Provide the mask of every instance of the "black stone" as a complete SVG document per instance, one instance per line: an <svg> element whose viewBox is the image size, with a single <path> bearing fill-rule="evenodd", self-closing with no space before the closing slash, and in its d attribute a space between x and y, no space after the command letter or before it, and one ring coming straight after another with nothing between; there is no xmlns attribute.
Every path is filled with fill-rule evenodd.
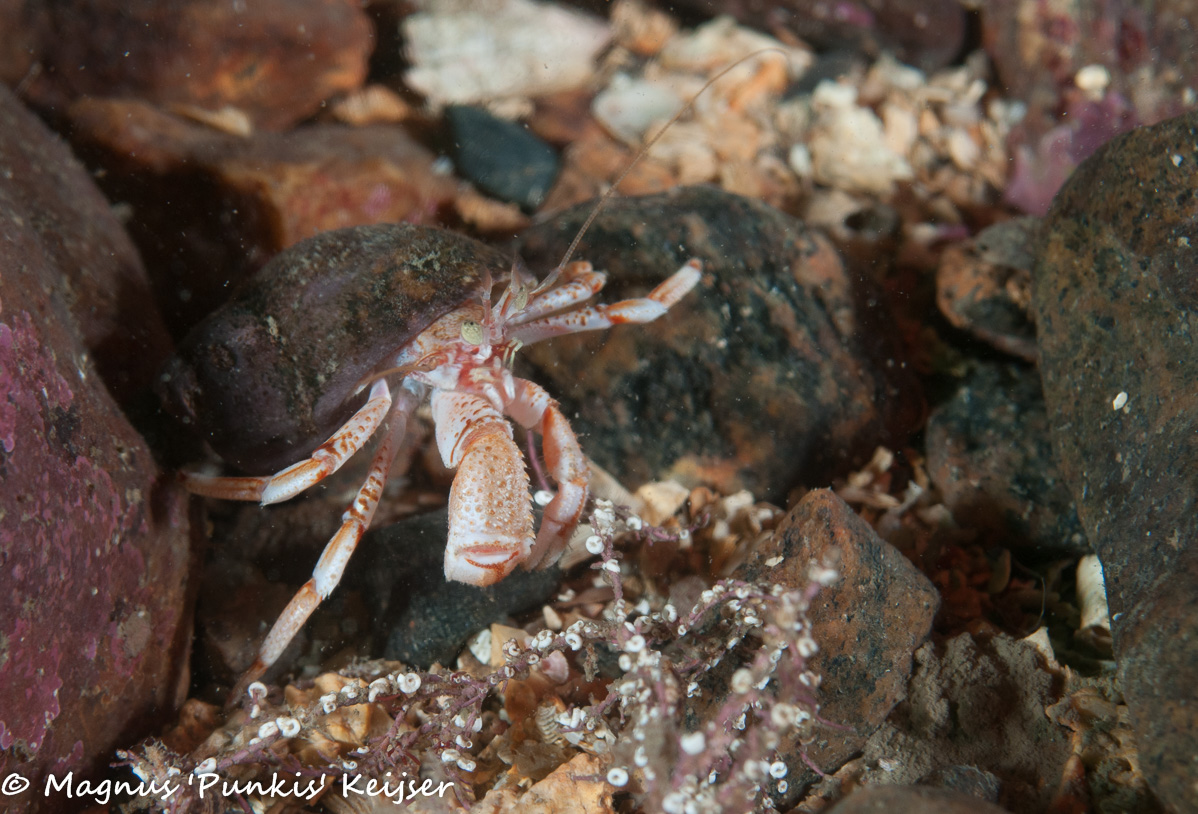
<svg viewBox="0 0 1198 814"><path fill-rule="evenodd" d="M535 571L517 570L496 585L484 588L445 580L443 569L448 510L442 509L370 531L358 549L358 556L368 560L346 576L349 589L360 590L368 606L378 611L374 627L377 653L381 648L383 658L399 660L412 667L426 669L434 663L452 664L472 635L496 621L539 607L555 592L562 575L557 567Z"/></svg>
<svg viewBox="0 0 1198 814"><path fill-rule="evenodd" d="M963 382L953 398L933 411L927 425L928 472L958 522L980 532L990 544L1003 546L1035 559L1071 557L1089 554L1091 549L1070 492L1054 460L1045 405L1037 371L1021 364L980 363Z"/></svg>
<svg viewBox="0 0 1198 814"><path fill-rule="evenodd" d="M453 155L459 174L474 184L482 191L501 200L515 203L530 212L536 209L545 198L557 175L560 162L555 151L520 124L500 119L479 108L464 106L451 106L446 110L453 141Z"/></svg>

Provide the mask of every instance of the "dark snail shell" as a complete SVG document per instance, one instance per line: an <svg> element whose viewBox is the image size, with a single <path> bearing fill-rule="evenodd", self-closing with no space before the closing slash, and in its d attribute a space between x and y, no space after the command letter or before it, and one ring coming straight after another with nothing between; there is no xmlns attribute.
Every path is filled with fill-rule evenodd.
<svg viewBox="0 0 1198 814"><path fill-rule="evenodd" d="M468 238L444 230L405 224L380 224L326 232L299 243L276 256L220 307L190 332L164 370L158 391L168 411L199 433L229 464L258 475L276 471L306 456L350 416L365 396L354 392L365 376L387 365L396 352L432 322L460 304L481 296L488 269L494 282L506 277L511 263L502 253Z"/></svg>

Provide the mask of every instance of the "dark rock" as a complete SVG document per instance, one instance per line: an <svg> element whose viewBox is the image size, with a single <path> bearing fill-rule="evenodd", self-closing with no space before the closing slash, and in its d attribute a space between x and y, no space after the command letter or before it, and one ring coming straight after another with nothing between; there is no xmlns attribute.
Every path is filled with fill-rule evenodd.
<svg viewBox="0 0 1198 814"><path fill-rule="evenodd" d="M1036 362L1035 326L1030 314L1032 251L1036 220L1031 218L1017 218L986 228L974 238L947 247L942 254L936 277L937 303L941 312L950 323L1001 350L1030 362Z"/></svg>
<svg viewBox="0 0 1198 814"><path fill-rule="evenodd" d="M69 0L49 5L51 24L37 46L43 69L27 90L34 106L63 112L69 103L80 96L134 97L165 106L180 105L216 113L229 106L243 112L255 126L281 130L317 112L328 97L355 89L364 81L373 40L372 27L360 4L351 0L294 0L232 4L213 0L189 0L120 2L116 0Z"/></svg>
<svg viewBox="0 0 1198 814"><path fill-rule="evenodd" d="M434 156L397 126L310 125L287 133L258 133L248 140L205 128L136 101L86 99L71 106L72 136L79 151L104 169L103 182L111 197L133 207L128 227L155 275L154 283L172 332L178 337L228 296L230 288L284 248L323 231L368 223L435 220L436 211L454 197L455 182L432 171Z"/></svg>
<svg viewBox="0 0 1198 814"><path fill-rule="evenodd" d="M122 265L120 257L99 258L83 272L68 265L86 254L128 249L97 192L59 144L17 107L7 92L0 90L0 139L5 171L0 177L0 274L3 283L0 322L0 568L0 765L32 782L26 794L4 798L9 810L60 811L77 805L41 792L46 774L92 779L116 757L113 750L153 731L179 702L187 684L190 629L186 606L189 559L187 504L181 492L159 474L148 447L123 416L90 359L87 333L76 325L76 315L93 304L79 298L102 280L135 280L136 266ZM115 317L109 309L113 301L98 296L92 329ZM118 311L132 329L151 316ZM36 136L23 152L9 137Z"/></svg>
<svg viewBox="0 0 1198 814"><path fill-rule="evenodd" d="M215 681L229 688L251 666L270 627L282 612L302 582L289 583L270 580L235 551L237 540L226 537L216 541L216 551L204 569L196 610L197 630L197 672L205 681ZM307 656L310 648L309 632L318 625L311 623L304 626L276 661L281 669L291 669L297 660ZM318 609L317 614L327 615L344 596L344 591L336 591ZM311 565L315 565L317 555L313 551ZM300 552L287 552L294 559ZM318 652L316 659L326 655Z"/></svg>
<svg viewBox="0 0 1198 814"><path fill-rule="evenodd" d="M928 472L960 526L981 531L983 541L1040 559L1081 556L1090 550L1071 495L1053 459L1048 420L1038 377L1034 370L1018 365L981 364L948 402L935 410L928 419L926 442Z"/></svg>
<svg viewBox="0 0 1198 814"><path fill-rule="evenodd" d="M248 669L271 625L312 572L326 543L337 531L350 500L365 479L371 456L368 452L352 457L340 470L293 500L270 506L213 500L203 502L211 546L203 573L196 612L198 650L197 667L206 680L228 687ZM369 628L370 614L357 615L360 602L355 592L344 587L360 566L362 543L349 563L343 581L318 608L266 676L267 680L281 674L302 672L306 667L326 665L335 650L350 647L359 655L368 655L362 636L342 634L345 627ZM376 523L393 519L394 501L383 500L376 514ZM407 461L406 453L395 468L402 473Z"/></svg>
<svg viewBox="0 0 1198 814"><path fill-rule="evenodd" d="M335 591L323 602L286 651L270 675L317 665L326 670L336 651L399 660L413 667L426 668L437 662L451 666L470 638L493 623L541 606L555 591L562 577L558 568L535 571L518 570L496 585L484 588L446 581L443 568L448 520L445 508L376 527L364 536ZM353 481L343 476L333 489L316 489L305 498L275 507L239 507L217 514L218 556L206 569L197 617L208 669L214 679L228 684L249 667L267 630L317 563L321 546L335 531L344 507L343 487Z"/></svg>
<svg viewBox="0 0 1198 814"><path fill-rule="evenodd" d="M831 491L819 490L807 494L787 516L772 537L733 575L737 578L761 584L777 583L794 590L808 586L810 565L833 561L840 575L836 582L820 591L811 608L812 636L821 648L811 662L811 669L821 676L820 717L852 728L848 730L818 728L815 740L805 746L807 756L824 772L833 772L857 751L904 697L912 666L912 655L928 635L940 600L932 584L899 551L880 539L866 523ZM799 757L800 746L787 742L778 748L789 764L787 803L793 805L800 793L819 778Z"/></svg>
<svg viewBox="0 0 1198 814"><path fill-rule="evenodd" d="M379 648L384 658L399 660L413 667L426 668L437 662L451 666L471 636L495 622L541 606L557 590L562 574L556 567L537 571L517 570L496 585L482 588L455 582L446 582L443 568L448 519L445 509L411 518L370 532L363 541L363 559L349 588L358 587L376 616L375 635L383 639Z"/></svg>
<svg viewBox="0 0 1198 814"><path fill-rule="evenodd" d="M927 779L929 785L954 791L986 802L997 803L1001 787L1001 783L995 775L976 766L966 765L955 765L942 767L931 773Z"/></svg>
<svg viewBox="0 0 1198 814"><path fill-rule="evenodd" d="M6 171L0 191L0 205L21 215L25 227L33 231L49 265L58 271L50 284L66 304L99 373L116 399L125 405L150 384L164 360L171 354L171 343L157 308L138 254L107 201L66 146L18 102L6 88L0 86L0 164Z"/></svg>
<svg viewBox="0 0 1198 814"><path fill-rule="evenodd" d="M820 50L842 49L865 52L874 55L886 50L894 53L903 61L927 70L942 68L958 56L965 43L966 15L961 4L947 0L920 3L915 0L851 0L834 3L812 3L805 0L783 0L769 4L751 0L685 0L668 7L680 6L706 15L729 14L745 24L765 31L784 30L801 38Z"/></svg>
<svg viewBox="0 0 1198 814"><path fill-rule="evenodd" d="M824 484L884 443L901 443L923 414L918 385L890 342L894 332L879 298L866 281L852 278L827 238L767 205L712 188L696 187L644 198L611 200L582 240L576 256L610 273L611 284L601 297L607 302L642 294L692 257L704 262L704 281L655 323L559 338L522 351L537 369L536 379L561 401L588 455L632 485L667 475L688 484L709 484L725 494L745 488L764 498L780 499L799 482ZM593 205L584 205L524 233L521 252L532 269L555 266Z"/></svg>
<svg viewBox="0 0 1198 814"><path fill-rule="evenodd" d="M1079 516L1103 564L1122 685L1134 723L1144 774L1161 800L1181 811L1195 807L1193 779L1198 776L1198 569L1198 381L1194 336L1198 326L1198 275L1193 254L1198 232L1198 114L1189 114L1115 139L1082 165L1062 190L1044 224L1037 257L1034 298L1040 341L1044 390L1061 471L1077 499Z"/></svg>
<svg viewBox="0 0 1198 814"><path fill-rule="evenodd" d="M948 789L921 786L877 785L859 789L832 807L826 810L826 814L892 814L896 812L919 812L923 814L1005 814L1006 810L968 794Z"/></svg>
<svg viewBox="0 0 1198 814"><path fill-rule="evenodd" d="M467 106L450 106L446 112L451 132L454 159L459 174L483 191L501 200L515 203L531 213L543 202L557 175L559 160L553 149L520 124L500 119L479 108Z"/></svg>

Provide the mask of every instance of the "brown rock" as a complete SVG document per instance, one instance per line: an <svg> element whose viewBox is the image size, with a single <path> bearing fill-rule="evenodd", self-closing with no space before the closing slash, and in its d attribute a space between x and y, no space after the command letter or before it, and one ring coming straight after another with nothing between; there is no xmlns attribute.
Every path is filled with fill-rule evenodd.
<svg viewBox="0 0 1198 814"><path fill-rule="evenodd" d="M819 693L821 718L850 729L820 728L815 740L805 746L807 756L825 772L833 772L860 747L905 696L914 652L928 635L940 600L930 582L896 549L880 539L867 524L831 491L819 490L807 494L789 514L772 537L734 574L738 578L763 584L778 583L789 589L803 589L809 582L810 565L833 561L840 575L836 582L821 591L811 607L812 634L820 649L810 664L822 681ZM818 777L799 758L799 745L792 743L778 747L789 764L787 801L791 802Z"/></svg>
<svg viewBox="0 0 1198 814"><path fill-rule="evenodd" d="M358 88L364 81L373 40L372 27L360 4L349 0L295 0L233 4L211 0L190 0L119 2L115 0L71 0L51 6L51 28L38 44L44 69L28 90L35 106L62 109L79 96L131 96L164 106L176 105L214 112L230 106L243 112L256 127L281 130L315 113L328 97Z"/></svg>
<svg viewBox="0 0 1198 814"><path fill-rule="evenodd" d="M904 700L871 736L860 752L856 782L867 785L914 784L973 789L984 798L1015 811L1048 811L1072 751L1067 731L1048 720L1045 710L1063 696L1064 676L1033 643L1003 635L965 633L940 644L927 643L914 654L915 665Z"/></svg>
<svg viewBox="0 0 1198 814"><path fill-rule="evenodd" d="M633 164L637 152L618 142L592 120L566 148L562 156L562 168L543 205L543 210L551 212L592 200L602 194L605 188L619 180L617 187L619 193L626 196L647 195L661 193L678 185L678 178L670 169L647 156Z"/></svg>
<svg viewBox="0 0 1198 814"><path fill-rule="evenodd" d="M1125 695L1135 725L1144 773L1160 798L1180 810L1192 810L1197 800L1192 779L1198 776L1198 602L1198 456L1198 359L1193 350L1198 325L1198 275L1193 256L1198 230L1198 114L1189 114L1115 139L1082 165L1062 190L1044 224L1037 258L1034 298L1039 331L1045 396L1061 468L1078 502L1079 515L1103 563L1115 644Z"/></svg>
<svg viewBox="0 0 1198 814"><path fill-rule="evenodd" d="M470 810L480 814L610 814L615 811L612 805L613 787L603 779L606 767L601 759L590 755L579 754L522 793L509 788L492 790Z"/></svg>
<svg viewBox="0 0 1198 814"><path fill-rule="evenodd" d="M916 786L892 785L880 785L859 789L843 800L827 810L827 814L892 814L896 812L919 812L923 814L1003 814L1006 810L969 795L947 789Z"/></svg>
<svg viewBox="0 0 1198 814"><path fill-rule="evenodd" d="M951 245L942 254L936 277L937 303L940 311L950 323L1001 350L1030 362L1036 362L1035 327L1030 316L1032 249L1036 219L1019 218L997 224L986 229L971 240Z"/></svg>
<svg viewBox="0 0 1198 814"><path fill-rule="evenodd" d="M923 412L918 386L889 343L894 331L870 286L849 274L827 238L765 204L711 188L693 187L645 198L612 200L587 232L576 254L611 274L604 301L640 295L692 257L704 262L704 281L664 317L649 325L559 338L522 351L537 369L536 379L562 401L590 456L630 485L665 477L690 485L707 484L726 494L746 488L763 497L780 498L798 482L823 484L884 442L900 442ZM524 233L521 252L532 269L553 268L592 207L587 204Z"/></svg>
<svg viewBox="0 0 1198 814"><path fill-rule="evenodd" d="M22 0L0 0L0 28L5 34L0 40L0 83L15 87L32 77L38 54L38 45L45 36L49 23L48 8L43 4L26 2Z"/></svg>
<svg viewBox="0 0 1198 814"><path fill-rule="evenodd" d="M126 406L137 393L148 386L171 351L171 344L153 298L139 255L106 200L64 144L18 102L6 88L0 87L0 165L7 169L0 192L0 205L21 216L23 225L34 232L49 265L61 275L52 278L53 287L69 309L85 347L115 398Z"/></svg>
<svg viewBox="0 0 1198 814"><path fill-rule="evenodd" d="M455 196L455 182L432 171L433 155L395 125L376 125L357 128L336 124L316 124L285 133L258 133L248 140L205 128L136 101L86 99L72 106L70 114L76 146L106 169L104 182L111 196L134 207L129 228L156 276L154 281L172 331L178 336L227 297L230 287L284 248L322 231L368 223L429 220Z"/></svg>
<svg viewBox="0 0 1198 814"><path fill-rule="evenodd" d="M0 393L0 563L0 761L6 775L12 771L31 781L30 791L4 800L11 810L61 811L76 806L61 796L41 794L45 776L91 778L115 759L114 749L149 731L177 704L186 685L190 632L185 602L189 561L187 505L180 491L160 476L147 445L123 417L90 360L86 336L74 318L89 303L77 298L99 279L129 279L130 268L108 258L99 261L82 276L71 264L85 238L95 238L94 253L128 245L103 231L112 221L80 224L75 219L96 214L99 195L59 144L16 109L7 93L0 90L0 142L10 134L35 132L42 145L26 152L3 145L7 172L0 176L0 277ZM145 315L123 315L134 327ZM106 300L97 297L96 308L105 314Z"/></svg>
<svg viewBox="0 0 1198 814"><path fill-rule="evenodd" d="M1036 371L1019 365L981 364L963 383L953 398L936 409L927 420L926 439L928 473L960 527L979 531L984 545L996 545L1038 558L1079 556L1090 551L1072 497L1061 476L1052 454L1048 418Z"/></svg>

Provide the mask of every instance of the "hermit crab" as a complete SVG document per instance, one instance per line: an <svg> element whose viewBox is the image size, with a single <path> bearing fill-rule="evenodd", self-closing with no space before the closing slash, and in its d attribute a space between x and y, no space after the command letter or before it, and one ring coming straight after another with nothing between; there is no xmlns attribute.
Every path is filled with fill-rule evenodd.
<svg viewBox="0 0 1198 814"><path fill-rule="evenodd" d="M702 269L691 260L643 297L605 305L585 305L605 285L606 277L583 261L560 266L540 282L499 252L463 236L427 227L394 224L356 227L319 234L279 254L185 339L162 376L161 393L169 412L198 431L225 460L243 471L274 474L218 477L189 472L181 475L186 488L199 495L272 504L289 499L336 471L375 435L380 435L366 479L311 574L269 632L241 687L258 678L278 657L317 606L337 586L349 558L370 524L410 415L426 399L430 404L437 447L446 466L457 470L450 494L445 577L480 586L496 583L520 565L535 569L555 562L577 526L588 496L588 468L579 443L557 404L541 386L512 374L511 362L521 346L564 334L656 320L698 283ZM527 469L507 418L541 435L546 466L557 486L534 535Z"/></svg>

